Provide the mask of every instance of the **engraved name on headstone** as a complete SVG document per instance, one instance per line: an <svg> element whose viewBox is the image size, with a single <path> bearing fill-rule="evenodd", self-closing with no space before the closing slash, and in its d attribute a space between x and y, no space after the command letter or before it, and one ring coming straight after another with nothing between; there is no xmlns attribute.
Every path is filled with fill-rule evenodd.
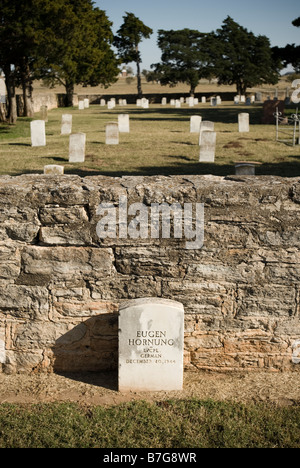
<svg viewBox="0 0 300 468"><path fill-rule="evenodd" d="M182 390L183 384L183 352L184 330L184 309L182 304L174 301L156 298L145 298L126 302L120 306L119 317L119 391L123 392L132 391L163 391Z"/></svg>

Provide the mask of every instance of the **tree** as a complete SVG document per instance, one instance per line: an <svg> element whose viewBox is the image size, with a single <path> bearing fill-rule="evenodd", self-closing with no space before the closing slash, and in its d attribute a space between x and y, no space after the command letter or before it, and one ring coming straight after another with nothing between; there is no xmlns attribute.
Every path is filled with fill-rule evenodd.
<svg viewBox="0 0 300 468"><path fill-rule="evenodd" d="M138 18L132 13L126 12L126 16L122 16L124 20L123 24L117 32L117 35L114 39L114 44L117 48L122 62L126 64L133 62L135 62L137 66L137 78L138 96L142 98L141 74L140 65L142 61L139 46L143 39L149 39L153 32L151 28L147 26Z"/></svg>
<svg viewBox="0 0 300 468"><path fill-rule="evenodd" d="M210 73L211 56L208 52L207 46L210 38L210 36L195 30L185 29L181 30L172 30L168 31L162 30L158 30L158 45L162 51L161 62L150 66L155 69L155 74L159 76L160 81L162 85L176 86L179 82L186 83L190 86L190 95L193 96L201 78L209 77Z"/></svg>
<svg viewBox="0 0 300 468"><path fill-rule="evenodd" d="M217 30L215 34L215 38L217 42L217 52L214 58L215 73L220 84L236 85L238 94L245 95L247 88L257 86L263 84L274 84L278 83L279 75L281 64L275 61L272 52L269 39L265 36L260 35L256 36L245 28L241 26L228 16L224 21L221 29Z"/></svg>
<svg viewBox="0 0 300 468"><path fill-rule="evenodd" d="M300 46L296 46L295 44L288 44L282 48L276 46L272 49L274 57L278 60L281 60L284 66L292 65L296 73L300 73ZM300 27L300 16L291 23L296 27Z"/></svg>
<svg viewBox="0 0 300 468"><path fill-rule="evenodd" d="M299 17L295 19L292 23L295 27L300 27L300 17Z"/></svg>
<svg viewBox="0 0 300 468"><path fill-rule="evenodd" d="M112 24L108 19L104 11L94 7L92 0L39 0L45 3L43 14L46 20L45 27L41 32L39 44L40 50L38 67L41 78L46 78L49 84L53 86L58 82L65 87L67 96L66 106L73 106L74 87L79 84L95 86L101 84L106 87L117 80L119 62L112 50L113 35L111 28Z"/></svg>

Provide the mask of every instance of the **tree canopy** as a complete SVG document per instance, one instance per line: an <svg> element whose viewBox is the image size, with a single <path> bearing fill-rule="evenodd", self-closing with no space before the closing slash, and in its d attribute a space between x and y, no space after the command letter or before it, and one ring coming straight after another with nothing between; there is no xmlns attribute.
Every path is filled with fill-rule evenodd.
<svg viewBox="0 0 300 468"><path fill-rule="evenodd" d="M161 30L158 31L158 45L162 51L161 62L150 66L155 69L155 73L160 77L160 81L162 85L176 86L179 82L186 83L190 86L190 94L193 95L198 84L201 78L208 76L208 64L210 60L209 51L204 46L205 35L196 30L185 29L181 30L169 30L171 31Z"/></svg>
<svg viewBox="0 0 300 468"><path fill-rule="evenodd" d="M21 5L19 0L0 0L0 67L4 71L8 96L8 121L13 124L16 119L15 86L21 84L23 88L25 115L30 115L29 109L32 96L32 83L34 79L47 79L53 85L57 82L65 86L67 97L66 105L72 105L74 86L80 84L96 85L100 84L107 86L117 80L119 62L112 49L113 36L111 28L112 24L108 19L104 11L94 7L93 0L22 0Z"/></svg>
<svg viewBox="0 0 300 468"><path fill-rule="evenodd" d="M224 21L222 27L216 31L215 36L217 43L217 53L214 59L215 72L220 84L236 85L238 94L245 94L247 88L265 84L277 84L279 77L280 64L274 60L269 39L262 35L256 36L245 28L241 26L228 16Z"/></svg>
<svg viewBox="0 0 300 468"><path fill-rule="evenodd" d="M152 35L153 31L150 27L146 26L143 22L132 13L126 12L126 14L123 18L124 22L118 31L114 39L114 45L118 48L119 56L123 63L127 64L133 62L137 63L138 95L142 97L141 74L140 65L142 61L139 46L143 39L148 39Z"/></svg>

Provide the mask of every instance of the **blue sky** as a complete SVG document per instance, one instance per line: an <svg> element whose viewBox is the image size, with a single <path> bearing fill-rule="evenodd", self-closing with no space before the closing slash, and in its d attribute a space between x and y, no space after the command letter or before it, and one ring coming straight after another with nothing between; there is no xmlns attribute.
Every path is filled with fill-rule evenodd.
<svg viewBox="0 0 300 468"><path fill-rule="evenodd" d="M300 16L299 0L166 0L95 0L95 5L104 10L109 18L113 23L113 30L115 34L123 22L123 17L126 11L134 13L138 17L148 26L152 28L154 32L151 39L143 41L141 49L143 63L142 68L150 69L151 64L160 61L161 54L157 44L157 30L162 29L181 29L185 28L196 29L202 32L208 32L213 31L220 27L224 20L228 15L241 25L256 35L266 35L270 40L272 46L284 46L288 43L300 44L300 28L294 27L291 23L294 19Z"/></svg>

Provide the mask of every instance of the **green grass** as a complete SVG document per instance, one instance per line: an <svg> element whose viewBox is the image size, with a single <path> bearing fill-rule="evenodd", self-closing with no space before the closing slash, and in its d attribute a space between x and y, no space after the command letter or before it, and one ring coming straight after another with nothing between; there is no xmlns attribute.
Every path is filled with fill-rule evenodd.
<svg viewBox="0 0 300 468"><path fill-rule="evenodd" d="M189 401L173 400L153 403L141 401L108 408L98 406L85 408L70 403L23 406L4 404L0 406L0 448L300 448L300 406L283 407L259 404L246 405L237 403L193 400Z"/></svg>
<svg viewBox="0 0 300 468"><path fill-rule="evenodd" d="M226 102L218 108L213 108L208 104L190 108L186 106L176 109L170 106L150 106L149 110L140 109L135 106L117 107L113 112L95 105L83 111L76 109L55 109L49 113L49 121L46 125L47 147L32 148L30 137L30 119L19 118L16 127L0 125L0 174L18 175L24 173L42 173L45 164L64 164L66 174L119 176L126 175L166 175L211 174L224 176L234 174L234 162L241 160L255 160L262 164L257 170L257 175L275 175L293 177L300 175L300 145L294 147L275 141L275 125L261 125L262 105L255 105L250 107L236 106ZM199 154L198 135L189 133L190 116L195 114L202 115L203 120L214 120L217 134L216 164L199 163ZM86 161L82 164L69 164L68 159L69 136L60 136L60 122L63 113L73 113L73 133L82 132L87 133ZM118 113L130 113L131 134L120 134L120 145L108 147L105 143L105 127L108 122L117 120ZM250 133L242 134L238 132L238 116L240 112L250 112Z"/></svg>

